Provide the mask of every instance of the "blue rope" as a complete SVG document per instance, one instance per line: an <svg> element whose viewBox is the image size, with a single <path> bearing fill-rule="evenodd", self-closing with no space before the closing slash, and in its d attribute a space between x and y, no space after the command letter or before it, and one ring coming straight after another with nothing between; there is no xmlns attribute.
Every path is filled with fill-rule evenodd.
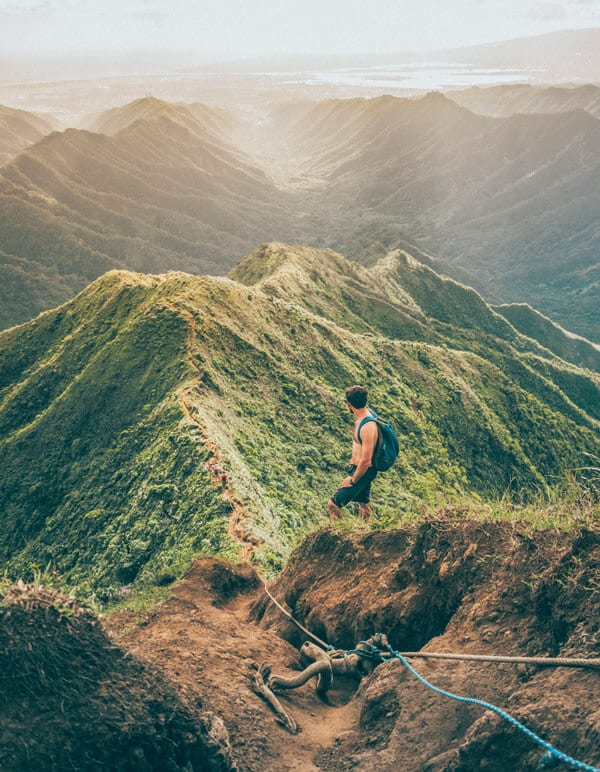
<svg viewBox="0 0 600 772"><path fill-rule="evenodd" d="M366 649L355 649L350 652L368 659L378 659L385 661L390 656L397 659L422 683L433 691L441 695L460 702L475 704L492 711L521 731L532 740L547 750L540 763L540 768L552 766L552 761L560 761L577 769L589 772L600 772L599 768L579 761L563 753L541 738L515 718L500 708L484 701L478 699L456 695L433 685L417 672L407 660L398 652L387 646L384 650L364 641L359 644Z"/></svg>

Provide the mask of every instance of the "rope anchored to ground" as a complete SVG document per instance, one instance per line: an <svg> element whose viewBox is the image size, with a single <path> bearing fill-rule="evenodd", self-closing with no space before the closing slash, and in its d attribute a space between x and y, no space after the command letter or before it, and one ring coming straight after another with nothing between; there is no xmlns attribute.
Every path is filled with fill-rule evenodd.
<svg viewBox="0 0 600 772"><path fill-rule="evenodd" d="M264 665L258 668L255 678L255 690L269 701L281 722L292 732L298 731L296 722L283 708L272 691L273 688L296 688L304 684L313 677L317 677L317 694L323 699L332 683L334 673L339 672L352 675L359 680L378 664L396 659L423 685L438 694L459 702L477 705L493 712L546 750L540 762L539 769L548 768L562 762L574 768L588 772L600 772L600 768L577 760L557 749L504 710L492 704L475 698L458 695L433 685L417 672L407 659L415 657L502 663L529 664L554 667L600 668L600 659L501 656L428 652L398 652L392 648L384 634L379 634L359 643L354 650L336 650L305 628L274 598L265 585L265 592L278 608L302 631L317 642L319 646L306 642L300 652L315 662L298 675L290 678L271 674L271 669Z"/></svg>

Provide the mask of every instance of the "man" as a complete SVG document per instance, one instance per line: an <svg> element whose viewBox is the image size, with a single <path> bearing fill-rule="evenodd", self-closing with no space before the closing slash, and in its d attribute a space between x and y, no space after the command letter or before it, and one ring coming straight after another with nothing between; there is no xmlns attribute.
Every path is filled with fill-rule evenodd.
<svg viewBox="0 0 600 772"><path fill-rule="evenodd" d="M377 472L372 465L372 459L378 437L378 428L374 420L368 420L361 424L364 419L375 418L375 413L367 407L368 390L362 386L353 386L345 389L346 405L355 417L351 462L349 469L350 474L342 482L340 486L328 502L328 507L331 521L342 518L341 508L352 500L359 503L359 517L364 520L368 520L372 514L372 510L370 502L370 493L371 483L376 476Z"/></svg>

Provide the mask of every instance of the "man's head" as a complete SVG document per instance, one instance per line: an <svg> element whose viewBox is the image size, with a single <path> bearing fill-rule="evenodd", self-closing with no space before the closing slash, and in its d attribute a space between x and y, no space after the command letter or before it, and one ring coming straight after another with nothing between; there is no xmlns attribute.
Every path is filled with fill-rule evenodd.
<svg viewBox="0 0 600 772"><path fill-rule="evenodd" d="M366 388L358 385L354 385L345 389L346 402L352 407L356 409L361 409L366 406L368 397L368 392Z"/></svg>

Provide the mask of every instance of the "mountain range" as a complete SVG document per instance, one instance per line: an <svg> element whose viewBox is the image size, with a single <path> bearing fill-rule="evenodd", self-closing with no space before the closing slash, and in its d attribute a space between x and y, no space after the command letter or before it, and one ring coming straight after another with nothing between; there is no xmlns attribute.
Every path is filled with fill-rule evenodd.
<svg viewBox="0 0 600 772"><path fill-rule="evenodd" d="M324 518L326 500L345 473L352 427L343 400L343 387L359 381L369 386L372 406L394 423L401 441L401 455L394 469L378 478L374 498L379 526L397 522L440 500L533 496L599 454L599 375L559 357L533 338L522 334L471 290L439 275L399 249L367 269L334 252L271 243L239 263L227 277L193 276L178 272L152 276L112 270L65 305L0 334L0 497L2 517L0 557L10 575L24 575L34 567L52 566L85 596L105 601L118 598L122 584L167 583L187 569L194 554L237 555L240 527L265 570L277 569L300 534ZM207 467L212 458L229 477L222 486ZM555 327L555 348L562 333Z"/></svg>
<svg viewBox="0 0 600 772"><path fill-rule="evenodd" d="M324 177L323 189L312 192L319 201L319 214L310 226L328 245L360 260L365 233L388 249L406 237L443 262L444 271L474 286L491 300L529 303L559 323L597 341L600 336L597 317L599 280L597 219L600 208L596 179L600 171L600 122L583 109L549 115L513 115L502 119L476 115L437 92L418 100L391 98L328 101L281 109L275 117L298 154L298 162L308 175Z"/></svg>
<svg viewBox="0 0 600 772"><path fill-rule="evenodd" d="M577 86L540 86L529 84L506 84L487 87L477 87L445 92L446 96L462 106L476 113L497 117L504 117L520 113L551 113L583 110L600 119L600 86L593 84Z"/></svg>
<svg viewBox="0 0 600 772"><path fill-rule="evenodd" d="M170 269L222 275L259 243L275 239L334 248L367 266L393 248L407 248L436 270L474 287L493 303L527 303L563 327L596 341L600 339L597 316L599 234L595 225L600 208L597 184L600 154L600 122L591 114L593 99L574 91L555 100L552 114L513 114L502 117L478 115L436 92L422 99L381 98L299 103L275 110L270 121L250 125L223 110L196 104L170 104L148 97L88 119L88 129L51 133L0 168L0 327L25 321L44 309L66 300L103 272L114 268L158 272ZM539 109L550 100L547 91Z"/></svg>
<svg viewBox="0 0 600 772"><path fill-rule="evenodd" d="M28 111L10 108L0 105L0 165L4 164L13 157L29 146L34 144L51 132L60 129L59 124L50 116L37 115Z"/></svg>
<svg viewBox="0 0 600 772"><path fill-rule="evenodd" d="M479 45L468 46L444 51L430 52L431 56L441 56L443 61L466 62L475 63L479 67L492 69L497 68L524 70L529 71L533 78L544 83L590 83L598 82L600 75L600 28L589 27L575 30L559 30L539 35L517 38Z"/></svg>
<svg viewBox="0 0 600 772"><path fill-rule="evenodd" d="M48 306L63 301L108 269L121 268L148 271L176 269L221 273L268 235L275 236L289 218L285 194L275 188L267 176L220 135L228 119L222 112L196 106L167 105L157 100L143 99L99 118L95 126L111 135L73 129L49 135L0 168L0 309L0 325L5 326L26 320Z"/></svg>

